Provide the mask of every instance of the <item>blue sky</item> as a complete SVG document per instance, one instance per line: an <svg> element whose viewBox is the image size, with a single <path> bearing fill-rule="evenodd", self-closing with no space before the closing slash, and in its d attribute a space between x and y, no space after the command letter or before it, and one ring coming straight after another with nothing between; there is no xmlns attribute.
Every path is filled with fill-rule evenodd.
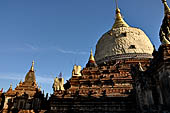
<svg viewBox="0 0 170 113"><path fill-rule="evenodd" d="M29 71L31 64L32 60L35 60L36 77L38 84L42 86L42 89L46 92L53 93L52 89L53 79L62 71L64 79L69 79L71 76L71 72L75 63L84 67L87 62L89 56L90 48L92 48L94 53L97 41L104 33L111 29L114 22L115 16L115 5L113 0L1 0L0 3L0 88L4 88L5 92L9 87L11 83L14 89L20 80L24 80L25 74ZM137 27L143 30L148 36L153 44L158 48L160 44L158 35L161 23L164 15L163 10L163 5L160 0L118 0L119 6L125 20L129 25L133 27ZM170 1L168 0L168 4L170 4Z"/></svg>

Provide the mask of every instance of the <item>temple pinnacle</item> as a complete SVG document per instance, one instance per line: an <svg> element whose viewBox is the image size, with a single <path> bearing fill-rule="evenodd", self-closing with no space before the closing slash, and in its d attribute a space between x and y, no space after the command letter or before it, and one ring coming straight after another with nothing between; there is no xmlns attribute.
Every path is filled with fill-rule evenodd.
<svg viewBox="0 0 170 113"><path fill-rule="evenodd" d="M32 62L31 71L34 71L34 59Z"/></svg>
<svg viewBox="0 0 170 113"><path fill-rule="evenodd" d="M97 65L94 58L93 53L91 48L91 50L89 60L87 64L86 63L86 67L96 67Z"/></svg>
<svg viewBox="0 0 170 113"><path fill-rule="evenodd" d="M95 61L93 54L92 49L91 50L89 60L90 61Z"/></svg>
<svg viewBox="0 0 170 113"><path fill-rule="evenodd" d="M129 25L124 21L120 12L120 8L119 10L117 0L116 1L116 17L115 22L112 28L126 27L129 27Z"/></svg>

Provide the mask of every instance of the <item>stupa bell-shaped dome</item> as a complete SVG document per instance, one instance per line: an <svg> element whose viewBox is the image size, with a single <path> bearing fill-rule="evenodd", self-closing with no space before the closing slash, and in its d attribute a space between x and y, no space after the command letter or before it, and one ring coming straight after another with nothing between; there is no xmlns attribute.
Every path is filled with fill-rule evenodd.
<svg viewBox="0 0 170 113"><path fill-rule="evenodd" d="M115 22L111 30L104 34L99 40L96 46L95 57L96 62L99 63L105 62L107 60L122 59L129 58L133 58L137 57L137 58L141 57L148 58L152 58L152 53L154 49L152 44L148 37L146 35L141 29L130 27L123 19L120 12L120 10L117 6L116 13L116 17Z"/></svg>

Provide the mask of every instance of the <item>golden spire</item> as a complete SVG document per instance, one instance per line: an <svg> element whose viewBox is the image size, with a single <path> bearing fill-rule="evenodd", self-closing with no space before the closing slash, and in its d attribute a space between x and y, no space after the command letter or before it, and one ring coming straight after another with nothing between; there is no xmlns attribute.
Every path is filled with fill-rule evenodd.
<svg viewBox="0 0 170 113"><path fill-rule="evenodd" d="M118 5L117 0L115 0L116 2L116 17L115 22L112 28L126 27L130 27L129 26L123 19L121 15L120 10L118 7Z"/></svg>
<svg viewBox="0 0 170 113"><path fill-rule="evenodd" d="M89 60L87 64L86 63L86 67L97 67L97 65L94 58L92 51L92 48L91 50Z"/></svg>
<svg viewBox="0 0 170 113"><path fill-rule="evenodd" d="M29 70L34 71L34 61L33 59L31 69Z"/></svg>
<svg viewBox="0 0 170 113"><path fill-rule="evenodd" d="M164 5L164 11L165 15L168 14L170 14L170 9L168 5L166 0L162 0L162 2Z"/></svg>
<svg viewBox="0 0 170 113"><path fill-rule="evenodd" d="M93 54L92 49L91 50L89 60L90 61L95 61Z"/></svg>

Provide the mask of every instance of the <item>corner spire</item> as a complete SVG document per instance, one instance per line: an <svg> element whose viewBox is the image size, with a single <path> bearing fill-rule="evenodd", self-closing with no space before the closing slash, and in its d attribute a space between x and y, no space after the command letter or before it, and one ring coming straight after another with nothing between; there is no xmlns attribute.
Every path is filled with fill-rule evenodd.
<svg viewBox="0 0 170 113"><path fill-rule="evenodd" d="M86 63L86 67L96 67L97 65L94 58L93 53L91 48L89 60L87 64Z"/></svg>
<svg viewBox="0 0 170 113"><path fill-rule="evenodd" d="M119 10L117 0L115 0L116 2L116 17L115 22L112 28L126 27L129 27L129 25L124 21L122 16L120 12L120 8Z"/></svg>
<svg viewBox="0 0 170 113"><path fill-rule="evenodd" d="M12 90L12 84L10 84L10 86L7 92L13 91Z"/></svg>
<svg viewBox="0 0 170 113"><path fill-rule="evenodd" d="M34 71L34 61L33 59L31 69L29 70Z"/></svg>
<svg viewBox="0 0 170 113"><path fill-rule="evenodd" d="M162 0L162 2L164 5L164 11L165 15L168 14L170 14L170 9L168 5L166 0Z"/></svg>
<svg viewBox="0 0 170 113"><path fill-rule="evenodd" d="M91 48L90 54L89 61L94 61L95 63L95 61L92 50Z"/></svg>

